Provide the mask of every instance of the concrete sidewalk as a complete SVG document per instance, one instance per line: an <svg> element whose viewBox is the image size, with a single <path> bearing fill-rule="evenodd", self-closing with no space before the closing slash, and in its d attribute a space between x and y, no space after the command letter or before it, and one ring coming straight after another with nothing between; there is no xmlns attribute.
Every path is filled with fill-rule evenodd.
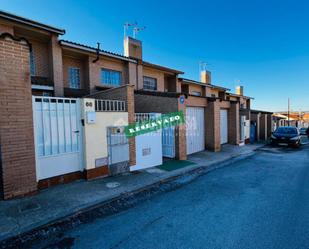
<svg viewBox="0 0 309 249"><path fill-rule="evenodd" d="M42 191L37 195L25 198L8 201L0 201L0 241L15 237L38 228L73 215L81 213L85 210L95 206L106 203L110 200L114 200L126 194L146 189L154 184L167 182L176 177L192 173L202 169L211 170L228 164L254 154L256 150L265 144L255 144L257 145L235 146L227 145L223 146L222 151L217 153L206 151L197 153L189 156L188 160L194 162L195 164L172 171L165 171L155 167L135 173L129 173L117 176L89 181L83 180L64 185L58 186Z"/></svg>

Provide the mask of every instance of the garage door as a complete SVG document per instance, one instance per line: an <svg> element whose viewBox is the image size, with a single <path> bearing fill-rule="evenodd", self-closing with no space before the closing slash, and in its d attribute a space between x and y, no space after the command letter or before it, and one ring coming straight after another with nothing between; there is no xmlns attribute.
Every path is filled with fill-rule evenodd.
<svg viewBox="0 0 309 249"><path fill-rule="evenodd" d="M228 143L228 110L222 110L224 109L220 110L220 130L221 144L225 144Z"/></svg>
<svg viewBox="0 0 309 249"><path fill-rule="evenodd" d="M204 108L196 107L187 107L186 110L186 125L187 153L188 155L196 152L203 151L205 148L205 133L204 128L205 130L204 113Z"/></svg>

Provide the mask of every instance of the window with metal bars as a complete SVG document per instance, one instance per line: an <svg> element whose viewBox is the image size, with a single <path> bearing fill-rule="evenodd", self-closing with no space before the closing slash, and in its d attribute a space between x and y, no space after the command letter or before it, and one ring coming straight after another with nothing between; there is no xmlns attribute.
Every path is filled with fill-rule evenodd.
<svg viewBox="0 0 309 249"><path fill-rule="evenodd" d="M122 73L121 72L107 69L102 69L101 72L101 83L104 85L116 86L120 86L121 84Z"/></svg>
<svg viewBox="0 0 309 249"><path fill-rule="evenodd" d="M30 52L30 72L31 76L35 76L36 72L35 61L33 50Z"/></svg>
<svg viewBox="0 0 309 249"><path fill-rule="evenodd" d="M144 76L143 79L143 89L145 90L149 90L156 91L157 89L157 80L156 78L148 77Z"/></svg>
<svg viewBox="0 0 309 249"><path fill-rule="evenodd" d="M79 89L80 89L81 84L80 83L80 69L78 68L73 67L69 67L69 84L70 88Z"/></svg>

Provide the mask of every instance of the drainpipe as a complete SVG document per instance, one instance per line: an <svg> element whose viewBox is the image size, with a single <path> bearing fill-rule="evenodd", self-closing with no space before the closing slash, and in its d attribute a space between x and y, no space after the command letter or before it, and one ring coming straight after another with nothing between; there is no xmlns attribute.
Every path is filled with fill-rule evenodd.
<svg viewBox="0 0 309 249"><path fill-rule="evenodd" d="M96 55L96 59L93 60L93 63L97 62L99 60L100 48L100 44L98 41L97 46Z"/></svg>
<svg viewBox="0 0 309 249"><path fill-rule="evenodd" d="M138 85L139 87L138 80L139 82L138 75L138 62L136 65L136 87L138 91L139 89L139 88Z"/></svg>

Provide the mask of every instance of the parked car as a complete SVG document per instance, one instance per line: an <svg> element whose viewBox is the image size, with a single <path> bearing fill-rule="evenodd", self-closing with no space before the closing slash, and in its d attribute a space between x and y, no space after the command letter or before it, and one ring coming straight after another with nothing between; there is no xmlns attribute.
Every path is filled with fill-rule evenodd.
<svg viewBox="0 0 309 249"><path fill-rule="evenodd" d="M300 131L300 135L307 135L306 131L307 133L307 128L300 128L299 131Z"/></svg>
<svg viewBox="0 0 309 249"><path fill-rule="evenodd" d="M281 144L288 145L292 145L298 147L299 147L301 143L300 140L301 138L299 130L295 127L291 126L287 126L283 127L279 127L272 133L271 138L271 143L274 145L283 145Z"/></svg>

